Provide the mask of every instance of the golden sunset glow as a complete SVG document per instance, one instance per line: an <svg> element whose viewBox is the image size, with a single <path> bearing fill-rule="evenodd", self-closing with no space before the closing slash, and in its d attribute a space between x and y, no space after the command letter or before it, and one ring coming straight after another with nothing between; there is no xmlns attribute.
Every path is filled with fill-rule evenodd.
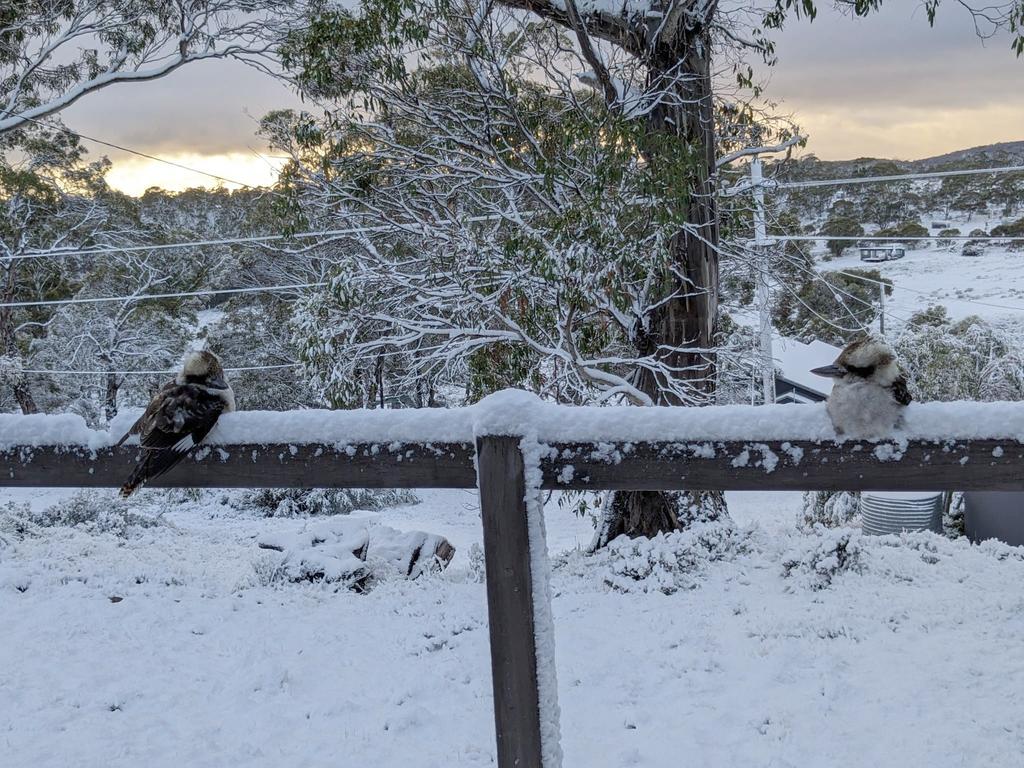
<svg viewBox="0 0 1024 768"><path fill-rule="evenodd" d="M935 156L972 147L1024 139L1024 105L1007 104L970 108L952 108L936 110L888 107L871 108L852 103L849 108L826 111L791 100L783 106L793 111L794 119L809 138L807 150L824 159L846 160L861 157L869 157L911 160Z"/></svg>
<svg viewBox="0 0 1024 768"><path fill-rule="evenodd" d="M233 181L237 183L222 182L208 176L161 162L138 157L112 158L113 165L106 178L110 186L129 195L138 196L151 187L158 187L171 191L180 191L194 187L238 189L240 183L253 186L268 186L274 183L282 164L281 160L256 155L246 150L232 153L206 155L189 153L161 154L164 159Z"/></svg>

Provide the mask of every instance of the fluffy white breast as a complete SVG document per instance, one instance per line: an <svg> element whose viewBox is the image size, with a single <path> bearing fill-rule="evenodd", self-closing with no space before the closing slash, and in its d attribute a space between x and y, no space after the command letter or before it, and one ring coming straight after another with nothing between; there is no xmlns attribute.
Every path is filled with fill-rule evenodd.
<svg viewBox="0 0 1024 768"><path fill-rule="evenodd" d="M837 433L847 437L858 438L878 438L887 436L895 429L904 409L894 398L890 390L871 381L852 377L836 380L827 402L827 410Z"/></svg>

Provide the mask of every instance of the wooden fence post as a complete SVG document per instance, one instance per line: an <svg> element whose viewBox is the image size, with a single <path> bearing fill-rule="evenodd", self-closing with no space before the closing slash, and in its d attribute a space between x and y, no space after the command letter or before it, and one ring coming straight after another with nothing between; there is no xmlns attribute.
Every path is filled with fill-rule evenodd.
<svg viewBox="0 0 1024 768"><path fill-rule="evenodd" d="M484 436L477 440L477 467L482 516L498 764L499 768L542 768L542 748L534 615L534 607L523 457L519 445L519 437Z"/></svg>

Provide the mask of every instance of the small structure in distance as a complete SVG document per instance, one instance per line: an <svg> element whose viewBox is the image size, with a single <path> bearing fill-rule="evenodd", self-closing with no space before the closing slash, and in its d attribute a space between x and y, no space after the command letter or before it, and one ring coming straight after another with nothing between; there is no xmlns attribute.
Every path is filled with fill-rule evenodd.
<svg viewBox="0 0 1024 768"><path fill-rule="evenodd" d="M876 244L863 244L859 246L860 260L864 262L882 262L900 259L906 255L906 246L901 243L890 243Z"/></svg>

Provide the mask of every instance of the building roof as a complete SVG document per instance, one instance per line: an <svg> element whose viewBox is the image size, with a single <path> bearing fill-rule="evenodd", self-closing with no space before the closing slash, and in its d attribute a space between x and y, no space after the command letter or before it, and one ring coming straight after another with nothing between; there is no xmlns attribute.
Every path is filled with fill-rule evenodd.
<svg viewBox="0 0 1024 768"><path fill-rule="evenodd" d="M805 389L820 393L824 398L831 390L831 380L810 373L811 369L828 365L834 362L842 349L818 340L813 340L809 344L776 335L773 342L773 352L775 363L779 376Z"/></svg>

